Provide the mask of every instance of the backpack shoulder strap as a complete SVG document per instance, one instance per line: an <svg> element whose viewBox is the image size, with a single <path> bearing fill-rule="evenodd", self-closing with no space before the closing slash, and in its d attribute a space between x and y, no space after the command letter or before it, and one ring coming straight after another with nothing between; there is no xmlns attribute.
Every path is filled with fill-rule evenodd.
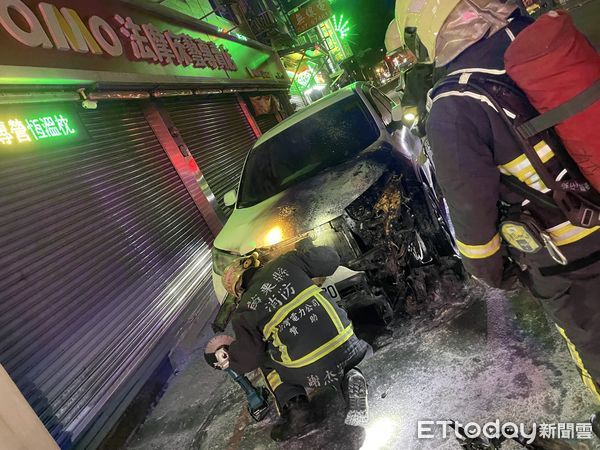
<svg viewBox="0 0 600 450"><path fill-rule="evenodd" d="M438 94L439 90L444 87L453 86L460 90L454 94L450 91L446 94L453 95L464 95L467 91L478 96L495 110L504 121L508 129L516 140L543 182L549 188L553 190L562 190L562 186L558 183L543 162L535 150L530 144L525 136L521 135L504 109L498 102L493 94L491 94L484 84L486 82L496 84L508 89L516 95L526 98L522 92L516 87L487 75L481 76L471 73L465 73L458 75L452 75L440 81L432 90L431 99L432 103L445 93Z"/></svg>
<svg viewBox="0 0 600 450"><path fill-rule="evenodd" d="M517 127L518 132L525 138L529 138L562 122L592 106L596 101L600 100L600 78L588 88L570 100L524 123Z"/></svg>
<svg viewBox="0 0 600 450"><path fill-rule="evenodd" d="M429 113L434 102L440 98L440 91L444 88L449 87L458 88L458 92L448 92L449 95L459 95L466 90L466 83L461 83L461 80L465 77L459 74L452 74L454 75L449 75L439 80L427 94L427 101L426 108Z"/></svg>
<svg viewBox="0 0 600 450"><path fill-rule="evenodd" d="M500 85L520 96L525 96L518 88L502 81L486 76L482 78L471 73L464 73L459 75L452 75L438 82L430 92L428 104L429 110L434 101L446 95L475 95L494 109L504 121L509 131L519 145L544 184L553 191L553 202L569 219L572 223L588 226L600 223L600 205L588 199L584 199L580 194L591 190L589 183L573 181L572 191L567 192L561 183L556 180L529 142L527 137L523 136L514 125L507 113L485 86L483 82L488 82ZM541 206L550 206L538 194L534 195L528 188L518 189L525 197ZM503 183L509 187L515 189L515 183L507 178L501 178ZM450 86L458 88L457 92L450 91L439 93L442 88Z"/></svg>

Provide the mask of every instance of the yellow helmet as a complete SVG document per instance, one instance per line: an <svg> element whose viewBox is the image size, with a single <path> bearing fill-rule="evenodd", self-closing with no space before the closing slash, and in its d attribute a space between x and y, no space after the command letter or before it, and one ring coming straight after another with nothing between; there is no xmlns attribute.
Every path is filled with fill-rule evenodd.
<svg viewBox="0 0 600 450"><path fill-rule="evenodd" d="M224 287L227 292L237 298L241 297L243 290L241 284L242 277L245 271L251 268L256 268L260 267L261 263L259 259L259 255L257 252L253 252L252 254L242 257L236 259L227 266L224 271L222 277L222 282Z"/></svg>
<svg viewBox="0 0 600 450"><path fill-rule="evenodd" d="M396 0L395 11L395 16L402 42L405 45L404 39L406 28L415 28L419 39L426 49L428 53L429 61L432 62L435 60L436 39L439 32L448 17L461 0Z"/></svg>
<svg viewBox="0 0 600 450"><path fill-rule="evenodd" d="M392 20L388 26L385 37L385 46L388 53L390 53L398 49L401 49L405 45L404 41L403 36L400 36L399 29L395 20Z"/></svg>
<svg viewBox="0 0 600 450"><path fill-rule="evenodd" d="M464 50L484 37L493 35L508 24L509 18L518 7L513 0L396 0L395 14L399 32L403 41L407 38L405 34L408 28L415 30L420 42L427 51L429 62L435 62L437 66L442 66L447 64ZM420 62L426 62L421 54Z"/></svg>

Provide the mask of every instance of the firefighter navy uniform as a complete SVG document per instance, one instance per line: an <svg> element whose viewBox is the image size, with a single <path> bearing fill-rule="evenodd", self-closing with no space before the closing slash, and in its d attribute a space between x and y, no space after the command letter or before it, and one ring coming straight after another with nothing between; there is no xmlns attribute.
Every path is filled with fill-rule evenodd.
<svg viewBox="0 0 600 450"><path fill-rule="evenodd" d="M313 247L303 252L292 252L279 257L257 270L250 271L244 275L243 286L244 292L232 321L236 339L229 348L230 368L239 373L245 373L260 368L269 388L276 398L279 409L295 397L306 394L305 387L316 388L339 383L347 372L358 364L367 352L368 344L356 337L351 323L346 314L312 279L333 275L339 264L339 257L333 249L326 247Z"/></svg>
<svg viewBox="0 0 600 450"><path fill-rule="evenodd" d="M504 69L503 56L514 37L530 23L529 19L516 17L506 28L468 48L447 66L448 75L461 77L455 85L442 85L431 93L427 132L432 148L436 172L449 206L460 252L467 270L476 277L495 287L506 287L508 269L508 257L524 270L520 276L556 323L567 342L585 383L600 400L598 384L600 377L600 235L597 228L581 228L570 223L560 210L543 207L501 182L501 174L511 177L541 193L551 195L497 110L499 104L508 117L527 116L532 117L536 114L525 100L498 92L494 102L480 92L469 89L469 77L479 77L482 81L490 77L511 84ZM503 209L516 207L533 216L569 262L566 266L559 265L545 249L531 254L502 239L499 227L503 219ZM557 181L563 180L567 173L554 149L558 144L549 132L538 136L529 142Z"/></svg>

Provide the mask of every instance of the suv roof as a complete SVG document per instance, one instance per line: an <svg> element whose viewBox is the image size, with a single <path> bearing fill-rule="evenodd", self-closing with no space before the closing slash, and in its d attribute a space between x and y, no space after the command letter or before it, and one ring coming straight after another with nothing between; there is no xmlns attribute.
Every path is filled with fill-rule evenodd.
<svg viewBox="0 0 600 450"><path fill-rule="evenodd" d="M295 113L291 116L284 120L267 132L262 135L256 142L253 148L261 144L290 127L312 115L324 109L332 104L337 102L354 94L355 91L362 89L365 83L363 82L357 82L343 88L322 98L308 106Z"/></svg>

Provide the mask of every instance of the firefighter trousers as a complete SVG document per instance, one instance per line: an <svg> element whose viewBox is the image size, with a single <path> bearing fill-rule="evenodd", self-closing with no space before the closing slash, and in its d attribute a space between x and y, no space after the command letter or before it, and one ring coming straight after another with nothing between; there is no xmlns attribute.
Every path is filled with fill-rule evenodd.
<svg viewBox="0 0 600 450"><path fill-rule="evenodd" d="M272 360L266 361L260 369L266 382L268 388L275 398L278 411L281 415L282 410L290 400L298 396L307 396L306 388L318 388L338 385L348 371L357 366L364 359L370 348L366 342L354 337L346 345L313 364L300 368L288 368Z"/></svg>
<svg viewBox="0 0 600 450"><path fill-rule="evenodd" d="M596 398L600 403L600 262L596 256L600 250L600 230L590 236L561 248L568 258L571 265L575 270L559 267L543 252L520 260L528 266L527 283L531 291L540 301L546 312L554 321L567 344L572 357L576 363L584 384L592 391ZM578 262L591 261L583 267L578 267Z"/></svg>

